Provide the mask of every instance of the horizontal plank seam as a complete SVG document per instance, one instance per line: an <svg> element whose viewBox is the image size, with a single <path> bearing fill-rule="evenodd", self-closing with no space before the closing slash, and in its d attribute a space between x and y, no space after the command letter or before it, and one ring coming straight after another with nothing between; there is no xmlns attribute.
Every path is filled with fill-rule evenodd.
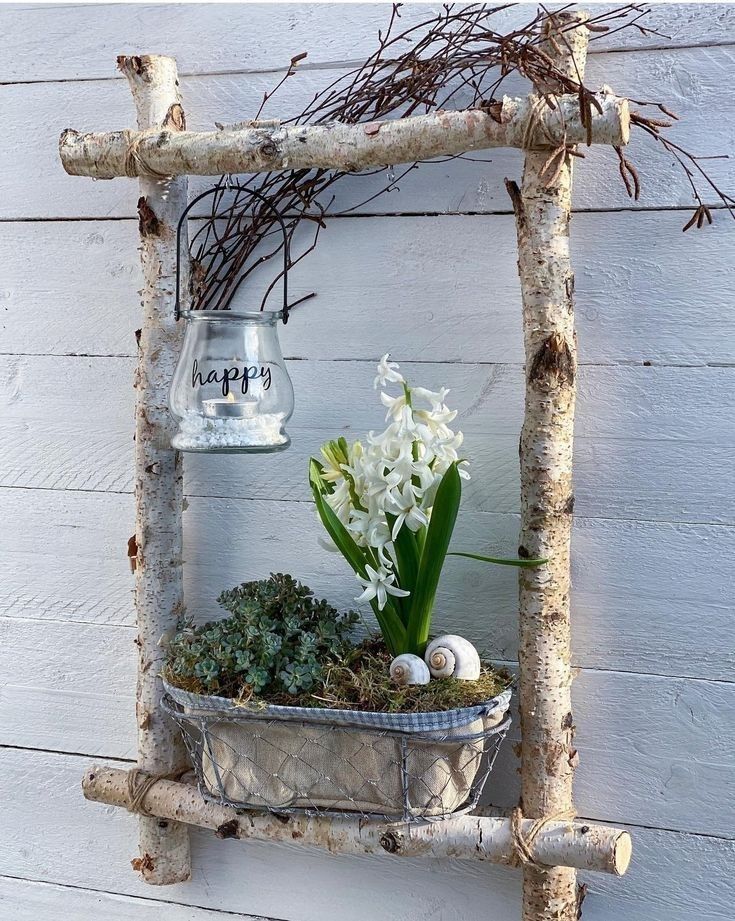
<svg viewBox="0 0 735 921"><path fill-rule="evenodd" d="M94 754L83 752L60 749L52 749L8 743L0 743L0 751L6 750L11 751L20 751L32 753L41 753L90 759L99 759L110 760L111 758L121 765L132 764L136 763L135 759L120 758L119 756L110 756L98 753Z"/></svg>
<svg viewBox="0 0 735 921"><path fill-rule="evenodd" d="M124 629L133 631L137 629L136 623L131 622L127 623L117 622L106 622L64 619L40 617L31 617L22 615L16 616L0 613L0 622L4 621L10 624L17 623L64 625L79 627L97 627L115 629Z"/></svg>
<svg viewBox="0 0 735 921"><path fill-rule="evenodd" d="M598 516L592 515L573 515L576 521L592 521L621 522L637 524L671 525L689 527L705 527L735 529L735 523L691 520L681 520ZM37 492L76 493L100 495L133 495L133 490L121 490L68 487L13 485L0 483L0 490L20 490ZM204 494L186 491L185 496L189 498L228 501L281 503L298 504L310 504L314 501L307 497L303 498L285 497L281 498L262 496L228 495ZM518 511L499 511L488 509L472 509L477 515L518 516Z"/></svg>
<svg viewBox="0 0 735 921"><path fill-rule="evenodd" d="M715 684L731 685L735 684L735 679L707 677L699 675L683 675L672 673L649 672L607 668L589 665L573 660L572 667L580 673L595 672L607 673L611 675L659 679L676 681L699 682ZM132 631L136 629L135 624L131 621L126 622L118 621L82 621L69 618L65 619L50 617L29 617L25 615L14 615L7 613L0 613L0 621L4 621L8 624L21 623L30 623L47 625L76 627L80 626L116 630L123 629ZM727 612L731 609L724 604L720 607ZM494 660L498 665L502 664L507 660ZM513 663L508 660L508 664L513 665L518 663ZM709 609L713 609L713 605L708 605Z"/></svg>
<svg viewBox="0 0 735 921"><path fill-rule="evenodd" d="M579 361L578 366L584 368L646 368L653 373L657 370L668 369L712 370L735 368L735 362L665 362L642 358L640 359L621 359L617 361ZM134 353L85 353L63 352L52 353L46 352L0 352L0 358L33 357L53 359L78 358L85 359L111 359L128 361L137 357ZM524 367L523 362L499 362L476 360L410 358L402 359L402 363L408 365L452 365L515 369ZM377 354L360 357L342 357L324 358L293 355L285 355L284 360L291 362L350 363L371 364L381 356ZM665 441L674 439L657 439Z"/></svg>
<svg viewBox="0 0 735 921"><path fill-rule="evenodd" d="M699 675L683 675L668 673L635 671L627 669L616 669L607 667L587 665L573 661L572 667L582 673L605 674L615 676L648 679L659 679L667 681L683 681L707 684L735 685L735 679L706 677ZM16 617L0 614L0 625L4 623L8 625L22 624L49 625L84 626L102 629L123 629L133 632L137 627L132 623L106 623L21 616ZM517 660L491 659L494 665L512 670L518 668ZM14 746L9 743L4 746L0 743L0 747L14 747L25 748L25 746ZM6 685L5 687L22 687L19 685ZM45 750L30 747L30 751ZM23 688L35 688L35 685L28 685ZM84 753L65 752L69 754L86 754ZM37 690L45 690L42 686ZM729 609L724 604L722 608Z"/></svg>
<svg viewBox="0 0 735 921"><path fill-rule="evenodd" d="M674 834L727 842L735 842L735 836L697 832L669 827L640 824L635 824L621 820L613 820L598 818L588 815L578 815L576 820L589 822L593 824L605 824L617 826L629 830L634 834L636 830L641 830ZM504 808L488 806L487 809L497 813L504 814L510 811Z"/></svg>
<svg viewBox="0 0 735 921"><path fill-rule="evenodd" d="M359 220L381 218L420 218L465 217L469 218L504 217L513 215L512 209L501 209L483 211L473 210L454 211L450 210L436 211L362 211L358 213L328 214L323 218L327 222L334 220ZM131 215L77 215L73 216L12 216L0 217L0 224L25 223L78 223L101 222L137 222L139 217ZM580 214L605 215L619 213L661 213L678 212L687 213L693 210L693 205L629 205L631 206L590 207L572 208L572 214ZM727 206L713 202L705 202L710 211L728 211ZM193 214L191 220L204 219L206 215Z"/></svg>
<svg viewBox="0 0 735 921"><path fill-rule="evenodd" d="M0 874L0 881L4 880L29 883L35 885L52 887L93 894L107 894L115 897L128 899L133 903L137 901L150 902L178 906L183 908L198 909L209 912L221 914L225 916L244 919L244 921L288 921L288 919L279 919L271 916L253 915L231 911L197 903L181 902L174 900L142 895L136 895L116 890L90 888L68 883L61 883L53 880L37 879L14 875Z"/></svg>
<svg viewBox="0 0 735 921"><path fill-rule="evenodd" d="M735 686L735 677L731 679L712 678L697 676L678 675L654 672L645 672L608 668L597 666L586 666L573 662L572 667L582 673L608 674L614 676L621 676L646 679L677 680L710 684L721 684ZM497 667L513 670L518 668L517 660L491 659L492 663ZM0 620L5 619L11 621L15 618L0 618Z"/></svg>
<svg viewBox="0 0 735 921"><path fill-rule="evenodd" d="M703 49L735 47L735 42L728 41L718 42L708 42L685 44L664 44L637 47L595 48L592 44L588 55L597 56L613 54L641 54L665 51L682 51ZM286 74L287 66L280 65L272 67L262 67L258 69L243 69L239 68L180 72L178 77L189 79L205 79L213 77L234 76L244 76L253 77ZM107 76L87 77L63 77L34 79L0 80L0 86L18 86L46 84L90 83L119 82L123 79L116 75L111 74ZM364 59L316 62L309 64L301 64L298 68L298 72L312 72L342 70L348 71L357 67L364 63Z"/></svg>
<svg viewBox="0 0 735 921"><path fill-rule="evenodd" d="M642 524L683 527L703 527L735 530L735 522L688 520L679 520L652 518L609 517L601 515L574 515L574 520L582 522L594 522L601 521L613 523ZM312 500L308 498L230 495L205 494L185 491L186 498L234 502L280 503L287 504L311 504ZM57 487L0 484L0 490L21 490L41 493L45 492L99 495L117 495L126 496L134 494L132 490L88 489L77 487ZM489 509L473 509L474 514L490 516L518 516L518 511L501 511ZM715 605L709 604L708 609L715 609ZM723 604L723 608L727 609L727 605Z"/></svg>
<svg viewBox="0 0 735 921"><path fill-rule="evenodd" d="M613 819L585 814L577 816L578 820L598 823L619 824L633 830L637 828L653 831L658 831L726 841L735 841L735 835L731 836L716 834L706 834L685 829L662 826L636 824L617 818ZM135 763L134 761L117 757L109 757L98 753L89 755L82 753L61 751L52 749L7 745L0 744L0 750L22 751L32 753L46 754L54 756L103 760L107 762L123 765ZM490 803L486 809L503 814L507 811Z"/></svg>

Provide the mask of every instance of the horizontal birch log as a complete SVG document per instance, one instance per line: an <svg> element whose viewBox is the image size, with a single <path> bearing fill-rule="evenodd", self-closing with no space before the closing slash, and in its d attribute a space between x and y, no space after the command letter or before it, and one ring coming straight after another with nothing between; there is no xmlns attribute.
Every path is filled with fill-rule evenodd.
<svg viewBox="0 0 735 921"><path fill-rule="evenodd" d="M495 147L540 148L579 144L587 140L587 130L582 124L576 95L559 96L554 110L536 95L522 98L506 98L485 108L456 111L439 110L426 115L356 124L333 123L322 125L283 126L276 122L248 122L211 132L156 130L82 134L70 128L62 133L59 144L60 157L67 173L103 179L125 176L221 175L284 169L336 169L350 172ZM630 125L628 101L605 89L596 95L602 112L592 109L591 143L621 146L628 142Z"/></svg>
<svg viewBox="0 0 735 921"><path fill-rule="evenodd" d="M509 866L516 865L510 819L467 816L445 821L414 826L386 824L359 818L313 817L296 814L285 817L263 812L247 812L204 801L194 784L160 779L145 795L142 804L148 813L159 818L214 830L217 836L295 844L323 848L333 853L363 855L389 854L399 856L484 860ZM530 854L536 863L551 866L566 866L622 876L628 868L631 854L631 838L623 829L563 820L548 822L533 840ZM84 795L88 800L130 809L131 802L127 771L107 766L92 766L81 781ZM521 828L525 836L533 824L532 819L523 819Z"/></svg>

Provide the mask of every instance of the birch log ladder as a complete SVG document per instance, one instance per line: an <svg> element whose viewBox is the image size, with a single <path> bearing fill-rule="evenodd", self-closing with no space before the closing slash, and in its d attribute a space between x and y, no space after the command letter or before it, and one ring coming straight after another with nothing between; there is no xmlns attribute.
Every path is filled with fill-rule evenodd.
<svg viewBox="0 0 735 921"><path fill-rule="evenodd" d="M134 541L139 659L136 713L139 735L139 768L153 775L171 775L186 766L186 753L178 729L160 710L162 687L159 674L165 651L159 641L183 611L182 544L183 475L181 455L169 447L173 429L168 407L168 389L177 358L179 338L174 312L176 268L176 229L179 216L187 204L187 177L168 178L140 177L139 222L143 276L143 313L136 380L137 395L135 445L136 536ZM176 62L168 57L119 57L118 66L128 79L137 111L138 128L143 131L161 128L174 132L184 128L184 116L179 97ZM140 820L140 853L137 865L147 883L169 884L186 880L190 874L189 837L186 825L142 814Z"/></svg>
<svg viewBox="0 0 735 921"><path fill-rule="evenodd" d="M552 84L546 96L502 100L486 110L447 112L367 124L287 128L258 121L215 132L186 132L173 59L147 55L118 60L128 78L138 111L138 130L85 135L67 128L60 139L60 159L69 174L99 178L141 177L140 230L145 283L137 381L136 466L137 528L134 546L140 654L138 688L139 768L129 774L114 768L92 768L85 774L83 788L86 798L141 813L140 855L135 863L149 883L164 884L186 879L190 873L187 825L214 829L220 837L245 837L268 841L299 841L340 853L461 858L524 866L523 921L577 921L576 867L623 875L631 857L628 832L574 821L572 779L575 758L570 693L569 551L573 499L571 483L576 360L568 229L571 197L571 153L578 142L626 145L629 135L628 103L606 88L598 95L596 108L583 120L576 95L557 95ZM165 397L177 354L178 338L174 319L175 227L186 205L186 176L318 167L357 170L496 146L513 146L527 150L522 186L508 182L517 224L526 360L525 418L521 438L521 554L550 559L543 568L520 571L520 697L522 721L522 803L511 819L460 817L433 826L400 828L336 818L277 817L252 813L244 823L236 811L206 803L181 774L184 763L179 736L160 711L160 638L173 628L182 605L181 572L182 475L180 458L169 449L170 427ZM588 37L584 13L549 15L546 24L547 53L566 74L582 80Z"/></svg>
<svg viewBox="0 0 735 921"><path fill-rule="evenodd" d="M519 640L522 810L540 820L573 814L572 781L576 756L571 701L570 551L573 504L572 478L576 361L572 271L569 253L569 226L571 211L572 157L561 147L556 170L548 148L526 152L521 190L512 181L507 183L516 215L523 316L526 385L524 419L520 442L521 488L521 516L520 555L550 560L544 568L520 570L520 636ZM579 914L575 870L568 868L541 869L532 861L524 862L523 911L525 919L575 921ZM588 34L583 13L560 13L546 24L551 33L546 50L564 74L582 81L587 53ZM557 18L567 24L577 21L581 24L554 39L553 24Z"/></svg>

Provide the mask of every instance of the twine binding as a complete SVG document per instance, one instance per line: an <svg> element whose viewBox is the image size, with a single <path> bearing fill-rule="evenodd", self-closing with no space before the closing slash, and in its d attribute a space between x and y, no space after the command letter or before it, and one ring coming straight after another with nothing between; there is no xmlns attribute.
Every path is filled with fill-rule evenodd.
<svg viewBox="0 0 735 921"><path fill-rule="evenodd" d="M529 95L530 109L524 125L521 141L521 147L525 150L531 150L546 146L556 148L560 146L556 141L546 125L543 116L547 108L553 110L548 100L551 99L557 106L555 111L562 117L562 113L555 94L551 93L547 96L534 94ZM541 133L548 144L533 143L537 132Z"/></svg>
<svg viewBox="0 0 735 921"><path fill-rule="evenodd" d="M127 129L123 132L126 140L126 148L124 158L124 171L126 176L130 178L142 177L156 179L160 181L168 181L172 176L158 172L145 162L140 151L141 144L149 138L161 134L162 129L156 127L141 131L134 131Z"/></svg>
<svg viewBox="0 0 735 921"><path fill-rule="evenodd" d="M511 837L514 850L511 865L517 867L521 865L525 866L529 865L542 870L550 868L547 865L536 860L533 854L533 846L539 834L549 825L557 822L570 821L577 815L573 809L562 810L534 821L527 833L523 833L522 824L524 816L521 808L516 806L511 815Z"/></svg>
<svg viewBox="0 0 735 921"><path fill-rule="evenodd" d="M144 816L149 816L153 815L144 804L145 798L151 789L161 780L179 780L190 770L188 767L181 770L160 775L151 774L136 767L129 770L127 774L127 785L129 797L128 811L139 813Z"/></svg>

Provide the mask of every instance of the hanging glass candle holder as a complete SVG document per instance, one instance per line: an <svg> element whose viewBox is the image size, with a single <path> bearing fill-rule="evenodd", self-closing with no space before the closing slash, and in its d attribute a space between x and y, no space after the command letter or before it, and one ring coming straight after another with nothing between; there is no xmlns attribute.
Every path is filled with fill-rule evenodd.
<svg viewBox="0 0 735 921"><path fill-rule="evenodd" d="M179 427L172 440L172 447L182 451L225 453L264 453L285 450L291 441L284 427L294 409L293 388L282 356L278 335L278 321L288 321L287 276L289 261L289 239L281 214L264 198L248 189L250 194L264 202L276 215L284 236L283 307L278 312L251 309L239 291L232 310L180 310L181 229L189 211L200 199L217 190L213 189L197 197L189 204L179 223L177 239L178 253L176 313L185 323L184 341L171 386L170 407Z"/></svg>

